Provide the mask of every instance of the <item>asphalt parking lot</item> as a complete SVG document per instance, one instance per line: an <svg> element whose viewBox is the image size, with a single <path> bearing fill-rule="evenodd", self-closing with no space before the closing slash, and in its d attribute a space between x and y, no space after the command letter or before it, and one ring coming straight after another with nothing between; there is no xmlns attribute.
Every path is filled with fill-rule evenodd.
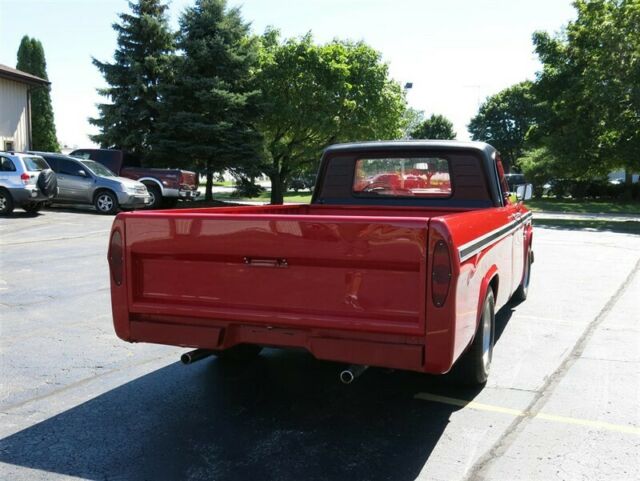
<svg viewBox="0 0 640 481"><path fill-rule="evenodd" d="M440 377L371 368L350 387L338 383L340 365L316 361L306 353L266 350L256 363L234 367L211 358L186 367L177 362L183 349L163 346L126 344L115 337L111 324L106 254L108 233L113 219L88 211L48 210L33 218L17 213L0 221L0 360L2 387L0 393L0 480L47 480L54 479L133 480L344 479L359 480L640 480L640 235L537 228L534 237L535 261L529 300L501 310L497 320L498 336L491 379L483 390L460 389Z"/></svg>

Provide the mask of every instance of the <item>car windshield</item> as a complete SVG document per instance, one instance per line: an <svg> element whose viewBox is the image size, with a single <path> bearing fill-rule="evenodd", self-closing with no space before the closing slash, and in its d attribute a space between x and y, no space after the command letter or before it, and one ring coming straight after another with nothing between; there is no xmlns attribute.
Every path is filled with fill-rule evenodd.
<svg viewBox="0 0 640 481"><path fill-rule="evenodd" d="M92 172L97 176L110 177L115 177L116 175L110 170L104 166L94 161L90 160L83 160L82 163L84 165Z"/></svg>
<svg viewBox="0 0 640 481"><path fill-rule="evenodd" d="M27 171L40 171L45 170L49 168L48 164L40 157L23 157L25 165Z"/></svg>

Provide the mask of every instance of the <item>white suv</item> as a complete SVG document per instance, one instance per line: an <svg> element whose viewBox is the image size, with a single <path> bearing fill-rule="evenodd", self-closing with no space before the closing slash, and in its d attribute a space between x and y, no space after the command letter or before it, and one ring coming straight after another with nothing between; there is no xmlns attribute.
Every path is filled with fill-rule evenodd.
<svg viewBox="0 0 640 481"><path fill-rule="evenodd" d="M0 215L9 215L15 207L20 207L31 213L35 213L46 203L50 202L57 193L57 180L56 175L42 157L35 155L6 152L0 152Z"/></svg>

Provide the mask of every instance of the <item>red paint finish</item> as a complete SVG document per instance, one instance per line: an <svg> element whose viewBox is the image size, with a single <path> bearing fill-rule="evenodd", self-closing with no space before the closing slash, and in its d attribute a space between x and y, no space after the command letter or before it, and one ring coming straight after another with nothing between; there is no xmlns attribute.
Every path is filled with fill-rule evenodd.
<svg viewBox="0 0 640 481"><path fill-rule="evenodd" d="M112 305L116 334L124 340L216 349L224 349L240 343L305 348L321 359L438 373L447 372L474 337L480 304L491 280L498 276L497 305L504 305L522 278L522 260L515 268L514 257L523 257L531 241L530 222L487 245L460 263L461 247L511 223L513 215L527 213L521 204L480 210L407 207L296 205L121 213L112 226L124 243L122 264L111 254L119 252L116 244L110 250ZM446 248L449 255L451 280L446 296L432 290L432 265L435 252ZM113 274L122 272L122 283L115 283ZM434 304L433 298L445 298L441 307Z"/></svg>

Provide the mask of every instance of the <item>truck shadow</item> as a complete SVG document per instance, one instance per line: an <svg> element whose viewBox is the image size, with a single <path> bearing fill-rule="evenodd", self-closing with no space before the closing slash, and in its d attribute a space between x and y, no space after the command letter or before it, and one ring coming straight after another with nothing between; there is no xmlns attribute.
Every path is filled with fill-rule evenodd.
<svg viewBox="0 0 640 481"><path fill-rule="evenodd" d="M90 479L172 480L195 479L235 480L254 479L323 479L412 480L417 477L447 426L450 417L459 407L413 399L416 393L423 392L471 400L480 390L456 388L440 378L414 373L370 369L351 386L338 384L339 364L317 361L304 352L266 350L256 362L242 366L225 364L219 360L207 359L188 367L173 364L111 390L69 410L0 440L0 462L60 474Z"/></svg>

